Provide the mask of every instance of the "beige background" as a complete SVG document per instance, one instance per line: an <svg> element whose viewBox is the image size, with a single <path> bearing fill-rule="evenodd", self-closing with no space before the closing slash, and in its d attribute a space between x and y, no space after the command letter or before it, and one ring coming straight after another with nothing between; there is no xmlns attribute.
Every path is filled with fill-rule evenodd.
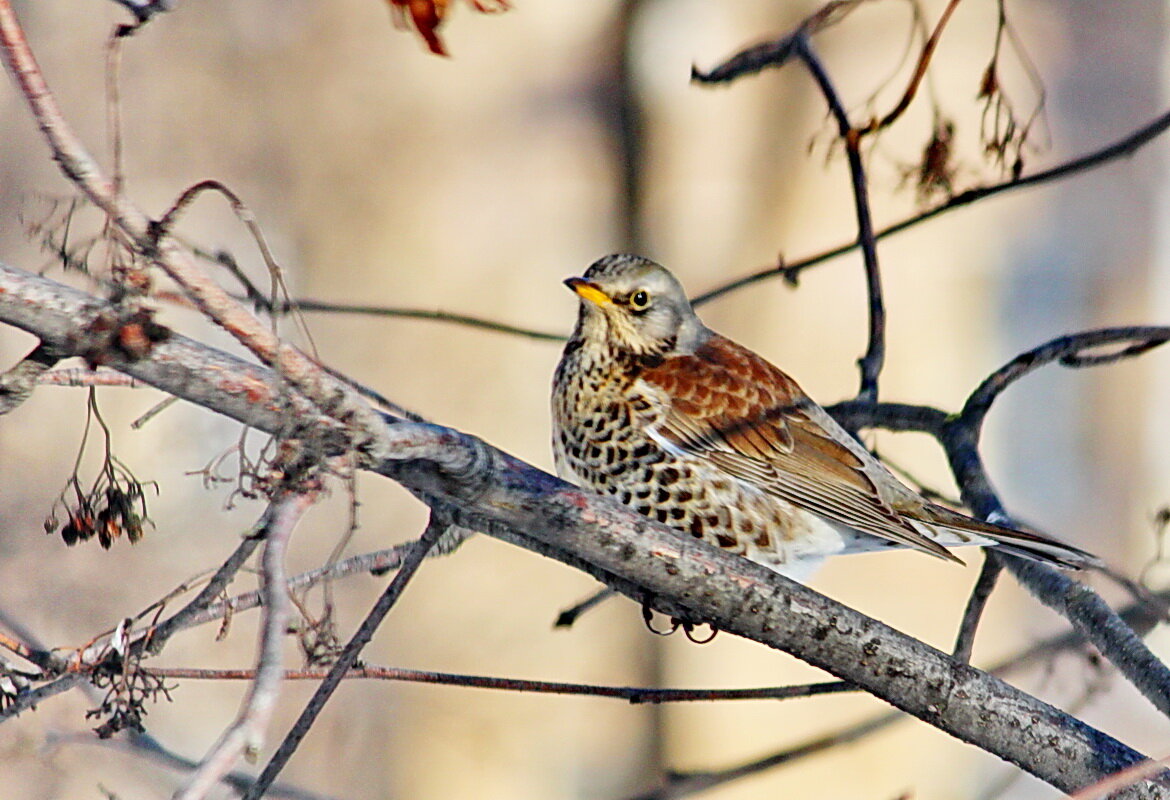
<svg viewBox="0 0 1170 800"><path fill-rule="evenodd" d="M157 214L187 185L209 177L227 182L257 214L297 294L318 299L457 311L564 333L576 306L559 281L624 244L617 160L607 134L619 3L519 0L511 13L484 17L457 3L444 34L454 59L435 59L393 25L378 0L185 0L124 45L122 85L128 193ZM865 696L678 706L655 710L611 700L508 695L458 688L358 683L343 688L282 778L337 798L621 798L656 785L661 769L716 769L771 752L884 710ZM883 397L954 409L985 374L1017 352L1080 327L1168 321L1162 142L1132 158L1063 184L1003 196L882 243L890 332ZM810 79L795 68L709 91L688 84L690 64L711 65L744 44L787 29L814 5L767 0L646 0L633 15L630 56L645 117L642 250L672 267L695 293L785 257L795 259L847 240L855 230L844 166ZM160 488L150 507L156 527L139 546L67 548L40 525L71 469L83 423L84 393L48 387L0 423L0 609L55 647L77 646L224 558L261 509L191 475L236 441L237 427L198 409L175 407L138 433L126 425L160 399L150 391L100 393L121 459ZM705 647L645 633L634 604L614 599L567 632L550 629L557 612L592 591L593 582L556 564L481 537L423 570L366 655L369 663L551 680L706 687L775 685L818 677L796 661L724 635ZM1020 383L988 420L987 451L994 478L1012 510L1136 572L1154 553L1151 513L1168 498L1167 352L1133 363L1075 374L1053 370ZM546 404L558 346L428 322L315 315L309 320L321 358L430 418L470 431L533 463L550 468ZM1030 169L1108 142L1160 112L1165 11L1160 3L1088 4L1052 2L1008 6L1048 91L1049 150L1028 155ZM866 326L860 259L854 254L807 273L796 291L773 280L704 307L707 323L777 361L826 404L854 393ZM718 797L980 798L1011 772L1007 766L911 721L858 744L710 792ZM8 797L168 797L179 776L133 757L55 738L86 729L87 699L74 692L0 727L0 783ZM838 560L816 577L814 587L945 649L976 573L914 555L886 554ZM123 13L100 0L41 0L16 4L48 79L81 137L109 165L103 96L103 40ZM0 259L28 269L53 265L26 230L67 190L11 84L0 88ZM888 108L900 81L866 102L887 75L904 75L908 4L875 3L818 42L856 117ZM929 88L958 123L962 187L997 176L978 162L976 88L995 33L993 8L972 2L959 7ZM178 753L198 759L234 715L244 685L184 683L146 719L152 733ZM875 215L881 225L915 208L901 175L923 146L931 118L924 104L868 149ZM975 653L985 665L1062 624L1006 581L994 598ZM347 552L364 552L417 536L425 514L394 485L361 480L361 526ZM1083 717L1156 756L1170 750L1164 722L1122 685L1086 705ZM255 618L247 617L219 644L211 627L179 636L159 664L250 666ZM184 237L232 252L258 280L263 269L246 233L218 199L207 197L182 222ZM291 568L318 565L346 528L346 501L340 486L297 532ZM950 492L941 455L924 437L878 436L880 450ZM1074 702L1094 673L1072 661L1024 682L1054 702ZM385 583L363 575L336 587L346 634ZM271 739L280 739L311 687L286 686ZM0 329L0 364L9 365L31 348L29 336ZM167 312L168 322L221 347L230 343L186 314ZM1024 111L1036 97L1015 61L1004 77ZM1052 797L1053 792L1024 777L1009 790L1011 797Z"/></svg>

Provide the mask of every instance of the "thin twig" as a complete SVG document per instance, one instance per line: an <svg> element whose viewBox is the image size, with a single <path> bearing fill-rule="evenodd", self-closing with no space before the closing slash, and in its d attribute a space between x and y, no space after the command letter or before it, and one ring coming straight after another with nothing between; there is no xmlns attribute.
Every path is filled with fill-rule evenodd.
<svg viewBox="0 0 1170 800"><path fill-rule="evenodd" d="M858 133L849 120L843 104L823 65L814 50L807 34L799 34L794 37L796 52L808 69L821 91L838 126L838 133L844 144L850 172L855 214L858 225L858 244L862 252L866 280L869 315L868 341L866 351L858 363L861 374L857 400L873 402L878 399L878 381L884 361L885 347L885 312L880 273L868 193L867 178L861 155Z"/></svg>
<svg viewBox="0 0 1170 800"><path fill-rule="evenodd" d="M4 649L39 668L42 678L51 675L60 674L66 667L65 663L51 651L37 647L18 635L14 637L0 632L0 648Z"/></svg>
<svg viewBox="0 0 1170 800"><path fill-rule="evenodd" d="M408 543L344 559L331 566L318 568L301 573L288 579L289 590L295 592L309 588L325 580L359 574L379 574L399 567L405 555L411 551L414 542ZM199 599L192 602L190 615L174 620L172 629L170 620L166 623L167 629L155 633L152 640L171 635L179 630L183 630L222 618L226 614L233 614L259 607L263 604L263 594L258 590L252 590L226 599L216 600L219 591L209 596L212 602L206 603ZM247 544L246 540L241 545L241 549Z"/></svg>
<svg viewBox="0 0 1170 800"><path fill-rule="evenodd" d="M703 84L726 83L767 69L781 67L794 57L800 56L798 39L807 38L841 21L866 0L831 0L798 24L792 32L776 39L746 48L709 71L702 71L693 65L691 75L693 81Z"/></svg>
<svg viewBox="0 0 1170 800"><path fill-rule="evenodd" d="M1002 563L995 551L985 550L983 563L980 574L967 603L953 650L953 657L957 662L966 664L970 663L976 630L999 575L1003 568Z"/></svg>
<svg viewBox="0 0 1170 800"><path fill-rule="evenodd" d="M24 711L33 708L52 697L61 694L89 681L89 675L76 672L72 672L61 676L48 683L31 690L19 693L16 697L10 699L0 711L0 723L16 717Z"/></svg>
<svg viewBox="0 0 1170 800"><path fill-rule="evenodd" d="M82 367L72 367L51 370L41 375L36 382L40 385L79 388L94 387L133 388L144 388L146 384L122 373L103 368L93 369Z"/></svg>
<svg viewBox="0 0 1170 800"><path fill-rule="evenodd" d="M263 521L242 538L238 546L217 570L198 595L179 611L149 631L144 638L143 642L147 651L156 655L176 632L194 625L197 618L205 617L213 619L223 615L223 611L208 617L206 612L224 591L263 540L262 530L267 522ZM267 594L259 589L256 593L258 605Z"/></svg>
<svg viewBox="0 0 1170 800"><path fill-rule="evenodd" d="M901 98L891 111L879 120L874 120L859 130L859 134L866 135L888 127L900 117L910 105L927 71L943 31L961 0L950 0L934 29L923 46L910 81Z"/></svg>
<svg viewBox="0 0 1170 800"><path fill-rule="evenodd" d="M165 398L154 405L145 412L133 420L130 424L131 430L139 430L147 424L158 415L178 402L178 398L171 396Z"/></svg>
<svg viewBox="0 0 1170 800"><path fill-rule="evenodd" d="M303 298L298 298L269 309L275 313L285 313L294 309L306 312L336 313L439 321L464 326L508 334L541 341L562 342L567 338L563 335L535 330L458 313L432 310L328 302Z"/></svg>
<svg viewBox="0 0 1170 800"><path fill-rule="evenodd" d="M269 507L263 530L265 544L262 562L263 589L265 604L257 664L253 680L236 719L224 732L175 796L176 800L200 800L220 782L242 755L255 755L261 747L264 731L272 712L283 673L282 645L291 606L288 595L285 557L295 525L316 499L316 491L287 492L274 499Z"/></svg>
<svg viewBox="0 0 1170 800"><path fill-rule="evenodd" d="M1103 365L1144 353L1170 340L1170 327L1150 326L1132 326L1087 331L1056 338L1017 356L987 377L969 396L960 415L964 426L972 427L977 434L991 405L1005 389L1024 376L1047 364L1058 361L1065 366L1076 368ZM1084 352L1092 349L1127 343L1125 347L1105 354Z"/></svg>
<svg viewBox="0 0 1170 800"><path fill-rule="evenodd" d="M482 676L364 665L348 670L343 679L377 679L530 693L598 697L622 699L634 705L685 702L706 702L736 700L781 700L857 691L856 687L841 681L820 682L788 686L735 689L688 689L611 686ZM250 680L255 674L255 670L245 669L234 670L168 667L145 669L146 673L156 677L179 680ZM322 669L287 670L284 675L286 680L322 680L332 671Z"/></svg>
<svg viewBox="0 0 1170 800"><path fill-rule="evenodd" d="M289 295L283 272L255 215L234 190L218 180L207 179L188 187L158 221L152 223L152 234L156 241L171 235L178 217L187 210L199 195L205 192L214 192L226 199L236 217L246 228L258 248L270 279L270 296L266 301L271 307L279 291L287 300ZM263 297L233 259L226 264L235 277L240 280L251 299L256 300ZM300 329L315 357L317 353L311 332L305 323L302 316L293 309L294 324Z"/></svg>
<svg viewBox="0 0 1170 800"><path fill-rule="evenodd" d="M1119 771L1096 783L1082 789L1070 795L1068 800L1104 800L1115 793L1166 770L1170 765L1170 756L1159 759L1144 761Z"/></svg>
<svg viewBox="0 0 1170 800"><path fill-rule="evenodd" d="M578 603L560 612L554 623L554 627L572 627L579 617L605 600L616 595L615 591L607 587L597 591Z"/></svg>
<svg viewBox="0 0 1170 800"><path fill-rule="evenodd" d="M868 347L859 362L861 375L857 400L873 402L878 398L878 380L884 362L885 314L875 236L869 202L866 174L860 151L860 131L853 126L836 89L812 45L812 34L840 20L858 5L857 1L842 0L827 4L800 24L795 30L773 42L755 46L737 54L709 72L692 67L692 80L707 84L724 82L771 67L781 67L796 57L803 63L816 82L838 127L838 135L844 145L850 172L858 231L856 246L861 247L865 271L869 312ZM705 295L695 301L701 302Z"/></svg>
<svg viewBox="0 0 1170 800"><path fill-rule="evenodd" d="M1048 169L1029 175L986 186L974 187L951 197L936 207L902 220L877 231L874 238L878 241L909 229L954 209L1012 190L1043 184L1098 167L1117 159L1134 153L1170 128L1170 110L1112 144ZM697 306L765 279L780 277L794 284L803 271L850 252L859 246L858 241L852 241L797 261L787 261L726 283L693 298L692 303Z"/></svg>
<svg viewBox="0 0 1170 800"><path fill-rule="evenodd" d="M121 35L128 35L151 20L156 14L172 10L177 0L112 0L130 11L135 16L135 25L123 27L131 28Z"/></svg>
<svg viewBox="0 0 1170 800"><path fill-rule="evenodd" d="M291 757L325 705L354 663L385 617L393 607L430 550L446 530L449 523L440 519L438 513L432 512L431 520L423 534L406 555L401 566L387 588L342 652L326 677L265 767L255 784L244 794L242 800L258 800L277 776Z"/></svg>

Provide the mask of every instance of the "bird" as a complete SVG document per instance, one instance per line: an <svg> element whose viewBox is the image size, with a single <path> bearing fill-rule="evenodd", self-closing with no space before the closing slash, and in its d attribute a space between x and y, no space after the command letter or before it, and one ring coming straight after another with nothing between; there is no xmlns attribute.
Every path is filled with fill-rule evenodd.
<svg viewBox="0 0 1170 800"><path fill-rule="evenodd" d="M947 548L962 545L993 546L1011 554L1065 568L1079 569L1100 564L1092 554L1050 537L975 519L933 502L906 485L801 389L794 379L756 353L706 327L695 312L679 280L663 266L637 255L615 254L598 259L582 275L563 281L580 299L577 320L554 374L551 403L554 460L559 477L609 497L682 533L765 565L795 580L807 580L829 556L905 547L962 564Z"/></svg>

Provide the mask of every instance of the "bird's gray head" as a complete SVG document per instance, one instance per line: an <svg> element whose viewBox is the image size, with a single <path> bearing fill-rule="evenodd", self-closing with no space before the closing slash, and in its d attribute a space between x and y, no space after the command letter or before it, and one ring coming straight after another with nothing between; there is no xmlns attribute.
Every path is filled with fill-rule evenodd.
<svg viewBox="0 0 1170 800"><path fill-rule="evenodd" d="M642 257L625 254L617 254L601 258L589 267L582 277L569 278L564 282L581 298L578 322L573 336L636 356L664 356L691 352L711 335L695 314L681 284L667 269Z"/></svg>

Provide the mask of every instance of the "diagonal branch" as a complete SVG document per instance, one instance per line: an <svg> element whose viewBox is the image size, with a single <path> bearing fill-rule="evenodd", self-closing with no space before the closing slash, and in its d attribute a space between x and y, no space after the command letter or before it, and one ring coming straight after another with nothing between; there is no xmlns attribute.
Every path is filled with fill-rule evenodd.
<svg viewBox="0 0 1170 800"><path fill-rule="evenodd" d="M24 359L0 375L0 415L6 414L18 407L30 397L44 375L60 360L60 356L40 342Z"/></svg>
<svg viewBox="0 0 1170 800"><path fill-rule="evenodd" d="M1040 172L990 185L974 187L957 194L935 207L880 229L875 234L875 240L880 240L902 232L950 211L1009 191L1056 181L1132 155L1170 129L1170 110L1145 125L1104 147ZM766 268L726 283L693 298L692 304L699 306L731 292L770 278L781 277L794 284L805 270L851 252L859 246L858 241L852 241L806 258Z"/></svg>
<svg viewBox="0 0 1170 800"><path fill-rule="evenodd" d="M349 642L294 724L255 782L243 795L243 800L258 800L272 783L294 753L330 697L356 662L362 650L369 642L385 617L393 607L429 552L447 530L448 524L432 511L431 521L423 535L413 546L387 588Z"/></svg>
<svg viewBox="0 0 1170 800"><path fill-rule="evenodd" d="M578 489L456 430L418 423L394 423L378 434L411 460L384 460L373 470L394 479L448 515L455 524L525 546L596 575L612 577L615 588L642 603L790 653L881 698L921 720L1018 765L1064 791L1072 791L1142 759L1141 755L1109 736L988 675L757 564L688 539L605 498ZM111 366L159 388L269 432L280 429L296 400L279 395L273 373L175 335L138 361L116 361ZM89 315L101 312L106 303L47 279L0 265L0 321L14 324L67 351L79 345L71 336ZM1122 794L1127 797L1169 797L1170 792L1148 780ZM305 407L306 423L329 425Z"/></svg>
<svg viewBox="0 0 1170 800"><path fill-rule="evenodd" d="M227 775L242 754L257 752L275 703L278 688L283 677L282 647L291 605L286 586L285 556L295 525L316 499L316 492L310 491L286 491L272 500L262 529L265 543L262 561L263 589L265 596L265 612L255 676L237 718L224 732L175 796L176 800L201 800Z"/></svg>
<svg viewBox="0 0 1170 800"><path fill-rule="evenodd" d="M139 253L146 255L177 283L199 310L236 339L325 414L341 419L362 422L368 434L378 431L377 414L351 388L329 375L299 349L286 344L217 284L171 236L161 235L156 223L118 191L117 183L106 177L64 118L33 54L9 0L0 0L0 43L5 60L56 161L67 178L95 205L107 215L110 223ZM376 451L377 441L365 444Z"/></svg>

